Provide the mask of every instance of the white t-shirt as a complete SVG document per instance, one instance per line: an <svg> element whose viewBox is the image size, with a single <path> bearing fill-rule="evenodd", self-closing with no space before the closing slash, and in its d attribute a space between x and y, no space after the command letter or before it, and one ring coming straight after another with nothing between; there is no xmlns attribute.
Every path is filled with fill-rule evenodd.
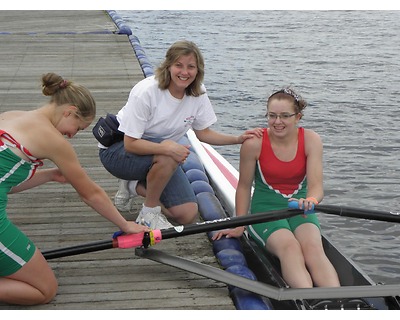
<svg viewBox="0 0 400 320"><path fill-rule="evenodd" d="M144 79L135 85L131 91L126 105L118 112L117 117L120 124L119 130L123 132L128 136L139 139L154 138L168 139L178 141L191 127L195 130L202 130L207 128L218 120L206 92L198 97L184 95L183 99L178 99L172 96L168 90L161 90L158 86L158 81L152 76ZM202 86L203 92L207 90Z"/></svg>

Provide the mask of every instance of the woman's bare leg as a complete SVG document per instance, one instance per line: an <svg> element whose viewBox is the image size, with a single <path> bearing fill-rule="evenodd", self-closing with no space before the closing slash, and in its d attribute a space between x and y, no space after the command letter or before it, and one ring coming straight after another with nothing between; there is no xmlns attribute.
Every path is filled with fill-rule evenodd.
<svg viewBox="0 0 400 320"><path fill-rule="evenodd" d="M337 273L335 269L324 252L320 231L314 224L307 223L299 226L295 231L295 235L301 245L307 268L309 271L313 280L314 285L320 287L340 287L340 282Z"/></svg>
<svg viewBox="0 0 400 320"><path fill-rule="evenodd" d="M305 261L303 255L300 245L290 230L284 229L280 229L271 234L267 241L267 249L279 258L283 277L290 287L295 288L311 288L313 285L311 277L305 265Z"/></svg>
<svg viewBox="0 0 400 320"><path fill-rule="evenodd" d="M54 273L40 251L37 248L34 254L30 261L25 264L20 270L9 276L0 278L0 301L11 304L26 305L46 304L54 298L57 292L58 285Z"/></svg>

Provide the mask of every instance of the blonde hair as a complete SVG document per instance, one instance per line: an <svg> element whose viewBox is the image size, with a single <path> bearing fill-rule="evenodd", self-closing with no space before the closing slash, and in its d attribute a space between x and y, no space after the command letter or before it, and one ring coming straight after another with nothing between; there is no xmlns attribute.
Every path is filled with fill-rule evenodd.
<svg viewBox="0 0 400 320"><path fill-rule="evenodd" d="M159 83L159 88L163 90L168 89L171 79L169 68L182 56L186 56L190 54L194 55L196 60L198 72L195 79L185 90L186 95L198 97L205 92L201 88L204 77L204 59L199 49L196 44L190 41L185 40L181 40L174 43L168 50L166 54L164 62L156 69L155 76Z"/></svg>
<svg viewBox="0 0 400 320"><path fill-rule="evenodd" d="M62 79L64 78L54 73L48 73L42 76L42 93L46 96L51 96L50 103L54 103L58 106L68 104L70 104L77 107L77 116L81 118L82 120L90 122L96 117L96 103L90 91L85 87L68 80Z"/></svg>

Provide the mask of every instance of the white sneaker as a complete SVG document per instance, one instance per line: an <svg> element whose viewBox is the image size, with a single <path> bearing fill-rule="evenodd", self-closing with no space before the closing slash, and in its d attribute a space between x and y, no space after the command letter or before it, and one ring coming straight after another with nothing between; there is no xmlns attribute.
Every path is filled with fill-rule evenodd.
<svg viewBox="0 0 400 320"><path fill-rule="evenodd" d="M133 200L137 195L136 191L136 187L138 182L137 180L129 181L120 179L119 182L119 188L114 198L114 203L116 207L119 211L130 211L134 204Z"/></svg>
<svg viewBox="0 0 400 320"><path fill-rule="evenodd" d="M161 207L159 206L152 208L146 207L143 203L143 207L138 216L136 220L136 223L140 224L145 225L154 230L158 229L158 230L171 228L173 226L161 212Z"/></svg>

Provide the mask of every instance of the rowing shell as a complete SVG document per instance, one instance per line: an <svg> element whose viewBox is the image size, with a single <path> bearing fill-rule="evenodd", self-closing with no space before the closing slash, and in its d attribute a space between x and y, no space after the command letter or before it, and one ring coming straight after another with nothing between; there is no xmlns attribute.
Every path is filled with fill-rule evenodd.
<svg viewBox="0 0 400 320"><path fill-rule="evenodd" d="M268 308L281 310L286 309L400 309L399 300L396 293L399 286L381 286L377 289L377 284L348 257L339 250L323 233L322 235L324 248L327 255L337 271L342 287L334 288L290 289L282 277L278 259L256 244L252 239L245 235L240 239L240 247L246 261L246 266L252 271L252 275L245 274L242 276L252 278L254 273L254 279L280 289L278 296L271 294L266 302ZM238 171L210 145L199 141L193 131L189 131L187 136L192 148L195 152L204 167L211 185L227 216L234 216L235 200L235 194L239 176ZM365 292L369 289L377 292L377 297L368 297L356 298L354 294L362 296L363 286L365 286ZM292 299L289 293L287 299L283 298L283 292L292 292L297 289L296 299ZM316 295L311 292L317 290L323 299L315 299ZM240 248L235 245L235 249ZM236 304L240 306L240 301ZM199 202L200 212L201 207ZM313 299L306 298L313 297Z"/></svg>

